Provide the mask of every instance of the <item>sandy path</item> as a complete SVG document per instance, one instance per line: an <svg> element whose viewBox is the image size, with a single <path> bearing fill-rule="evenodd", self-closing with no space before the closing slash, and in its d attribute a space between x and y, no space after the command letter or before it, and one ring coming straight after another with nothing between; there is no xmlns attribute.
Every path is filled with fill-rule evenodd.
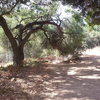
<svg viewBox="0 0 100 100"><path fill-rule="evenodd" d="M0 100L100 100L100 56L96 55L92 53L87 55L87 53L83 54L86 56L82 57L82 61L78 63L74 63L70 64L63 63L54 65L43 65L39 66L20 69L20 71L18 71L16 75L11 78L4 77L0 77Z"/></svg>

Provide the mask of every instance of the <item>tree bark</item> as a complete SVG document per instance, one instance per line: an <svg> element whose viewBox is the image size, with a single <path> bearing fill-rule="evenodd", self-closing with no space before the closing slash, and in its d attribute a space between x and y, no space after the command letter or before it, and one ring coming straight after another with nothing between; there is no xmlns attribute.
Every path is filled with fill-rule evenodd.
<svg viewBox="0 0 100 100"><path fill-rule="evenodd" d="M17 48L16 51L12 52L14 53L13 60L13 65L15 66L22 67L23 65L24 58L24 54L23 47L21 46Z"/></svg>
<svg viewBox="0 0 100 100"><path fill-rule="evenodd" d="M3 29L5 34L9 40L12 48L13 54L13 62L14 66L23 66L24 54L23 49L24 45L22 46L21 44L19 47L14 37L13 38L13 34L10 30L8 26L4 17L2 16L0 16L0 25L1 25Z"/></svg>

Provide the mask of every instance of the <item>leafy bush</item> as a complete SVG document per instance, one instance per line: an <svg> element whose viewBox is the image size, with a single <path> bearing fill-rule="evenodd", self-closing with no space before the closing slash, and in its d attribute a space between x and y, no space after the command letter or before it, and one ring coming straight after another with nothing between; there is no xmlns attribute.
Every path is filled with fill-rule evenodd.
<svg viewBox="0 0 100 100"><path fill-rule="evenodd" d="M86 25L84 28L84 32L86 36L84 44L84 46L87 50L87 48L92 48L96 46L100 46L100 25L97 26L97 25L91 27L91 26Z"/></svg>
<svg viewBox="0 0 100 100"><path fill-rule="evenodd" d="M83 32L82 27L81 27L76 23L71 23L72 27L71 25L69 29L67 29L69 28L65 29L65 32L63 42L63 48L64 48L62 53L65 54L70 54L74 55L80 53L83 49L83 43L85 36L84 37Z"/></svg>

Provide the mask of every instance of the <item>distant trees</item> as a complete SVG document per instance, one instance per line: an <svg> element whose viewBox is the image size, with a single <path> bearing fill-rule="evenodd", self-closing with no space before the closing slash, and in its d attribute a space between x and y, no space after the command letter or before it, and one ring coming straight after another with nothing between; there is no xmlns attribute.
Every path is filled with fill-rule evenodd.
<svg viewBox="0 0 100 100"><path fill-rule="evenodd" d="M62 1L63 4L70 4L74 6L75 7L77 7L81 9L84 16L87 17L89 23L96 24L100 25L100 0L59 0Z"/></svg>

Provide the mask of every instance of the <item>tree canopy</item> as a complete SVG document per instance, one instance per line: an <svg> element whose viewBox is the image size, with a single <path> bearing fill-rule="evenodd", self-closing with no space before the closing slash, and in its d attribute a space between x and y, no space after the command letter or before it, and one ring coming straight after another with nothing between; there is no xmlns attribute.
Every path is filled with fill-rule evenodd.
<svg viewBox="0 0 100 100"><path fill-rule="evenodd" d="M14 58L13 58L15 65L21 65L23 61L24 57L24 51L23 53L24 47L24 46L29 39L31 37L32 33L36 33L36 32L41 30L49 41L50 43L51 41L52 40L48 37L47 33L48 35L47 29L46 31L45 26L54 26L56 31L58 32L54 32L55 35L61 37L58 39L62 40L62 37L63 33L61 27L60 28L61 23L59 19L52 19L54 18L50 16L53 16L54 12L54 10L53 10L56 6L48 3L50 2L41 2L41 0L37 1L33 0L34 1L22 0L3 0L5 1L0 0L0 25L3 30L5 34L8 38L11 44L12 50L14 54ZM16 22L13 28L12 28L9 26L7 18L9 17L11 18L15 21L17 21L17 24ZM15 29L16 31L16 36L15 33ZM54 44L54 42L51 43Z"/></svg>
<svg viewBox="0 0 100 100"><path fill-rule="evenodd" d="M72 7L77 7L82 10L82 14L88 18L90 23L96 24L100 24L100 0L59 0L62 1L63 4L69 4L74 6Z"/></svg>

